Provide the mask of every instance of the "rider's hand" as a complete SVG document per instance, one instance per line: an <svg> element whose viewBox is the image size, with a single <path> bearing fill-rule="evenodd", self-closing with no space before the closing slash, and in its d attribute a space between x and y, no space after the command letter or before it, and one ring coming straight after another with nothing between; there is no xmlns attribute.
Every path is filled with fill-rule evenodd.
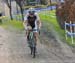
<svg viewBox="0 0 75 63"><path fill-rule="evenodd" d="M40 25L39 27L39 31L41 29Z"/></svg>
<svg viewBox="0 0 75 63"><path fill-rule="evenodd" d="M26 27L29 29L27 30L32 30L32 27L30 26Z"/></svg>

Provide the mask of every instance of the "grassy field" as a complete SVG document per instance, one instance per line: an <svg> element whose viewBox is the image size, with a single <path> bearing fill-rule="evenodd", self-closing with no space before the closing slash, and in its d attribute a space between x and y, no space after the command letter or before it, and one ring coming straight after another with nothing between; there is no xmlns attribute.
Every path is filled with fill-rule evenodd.
<svg viewBox="0 0 75 63"><path fill-rule="evenodd" d="M47 22L52 25L51 26L53 26L53 29L58 33L60 40L62 40L64 42L68 43L70 46L75 46L75 44L72 44L71 38L69 36L68 39L66 40L66 38L65 38L65 30L61 29L56 19L55 10L52 11L44 11L44 12L42 12L39 14L41 18L41 20ZM74 43L75 43L75 40L74 40ZM43 18L42 17L43 17ZM75 38L74 39L75 39Z"/></svg>

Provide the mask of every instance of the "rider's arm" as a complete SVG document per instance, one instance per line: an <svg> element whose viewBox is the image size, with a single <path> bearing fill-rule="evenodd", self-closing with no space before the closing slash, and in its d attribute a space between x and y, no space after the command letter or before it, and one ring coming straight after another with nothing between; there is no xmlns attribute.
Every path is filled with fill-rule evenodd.
<svg viewBox="0 0 75 63"><path fill-rule="evenodd" d="M37 14L37 23L39 27L39 29L40 29L42 25L41 22L40 18Z"/></svg>
<svg viewBox="0 0 75 63"><path fill-rule="evenodd" d="M24 19L23 25L26 31L27 29L27 16L25 16Z"/></svg>
<svg viewBox="0 0 75 63"><path fill-rule="evenodd" d="M39 28L40 29L42 25L40 20L37 21Z"/></svg>

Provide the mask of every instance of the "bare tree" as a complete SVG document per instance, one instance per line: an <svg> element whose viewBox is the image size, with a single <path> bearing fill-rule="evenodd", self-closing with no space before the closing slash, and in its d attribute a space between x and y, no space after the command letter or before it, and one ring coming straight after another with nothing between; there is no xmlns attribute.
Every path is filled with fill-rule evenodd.
<svg viewBox="0 0 75 63"><path fill-rule="evenodd" d="M12 13L11 4L11 0L4 0L4 1L7 5L9 9L10 16L11 20L13 20Z"/></svg>
<svg viewBox="0 0 75 63"><path fill-rule="evenodd" d="M24 19L24 15L23 14L24 8L23 8L25 4L25 0L15 0L19 7L20 7L22 18L23 21Z"/></svg>

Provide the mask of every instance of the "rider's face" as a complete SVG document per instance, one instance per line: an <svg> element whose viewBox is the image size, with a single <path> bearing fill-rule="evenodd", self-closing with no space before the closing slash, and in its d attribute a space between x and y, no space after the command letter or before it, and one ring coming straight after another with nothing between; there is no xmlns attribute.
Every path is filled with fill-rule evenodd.
<svg viewBox="0 0 75 63"><path fill-rule="evenodd" d="M35 15L31 14L28 16L32 17Z"/></svg>

